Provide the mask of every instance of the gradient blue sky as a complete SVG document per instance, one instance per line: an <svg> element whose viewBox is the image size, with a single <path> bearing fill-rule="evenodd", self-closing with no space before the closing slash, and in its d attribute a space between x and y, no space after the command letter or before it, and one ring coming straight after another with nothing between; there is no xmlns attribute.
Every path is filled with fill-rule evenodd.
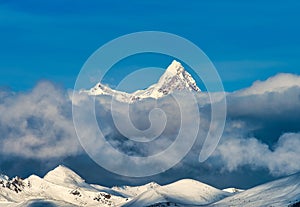
<svg viewBox="0 0 300 207"><path fill-rule="evenodd" d="M190 40L203 50L214 63L223 81L226 91L233 91L250 86L254 81L266 79L278 73L291 73L300 75L300 2L295 0L275 1L199 1L153 0L149 1L135 0L128 1L94 0L0 0L0 135L0 143L12 144L0 149L0 173L25 177L33 173L42 176L48 171L59 164L64 164L79 172L89 182L98 183L109 186L121 184L138 184L154 181L165 183L188 177L206 182L220 188L232 186L247 188L274 178L267 169L270 163L286 171L282 176L300 169L297 159L286 158L290 167L296 165L292 170L286 167L285 159L277 159L276 149L285 149L292 153L299 154L298 146L300 127L299 87L293 87L295 83L291 81L291 87L283 93L276 91L272 94L258 95L240 98L228 95L226 128L229 137L238 135L247 144L249 138L254 137L262 148L253 147L249 141L249 153L246 149L242 154L249 156L230 156L228 162L235 158L246 157L236 171L220 171L218 164L225 165L219 158L208 163L195 163L193 152L174 168L161 175L139 179L130 179L112 174L97 165L85 154L80 146L75 144L73 148L60 143L64 141L71 144L76 141L72 118L72 106L65 90L55 87L51 83L43 82L34 87L40 80L48 80L68 89L73 87L77 76L83 64L92 53L110 40L129 33L143 31L162 31L176 34ZM112 72L113 79L120 80L125 74L141 67L166 67L173 59L165 56L147 54L132 57L121 61ZM56 146L63 146L62 154L55 154L51 157L41 157L44 151L57 150ZM281 148L281 136L291 136L292 144ZM279 76L274 77L278 81L300 80L298 76ZM273 159L263 163L269 157L263 155L267 143ZM44 144L26 142L27 138L32 136ZM49 116L47 106L56 108L55 113ZM22 93L6 93L5 87ZM156 73L151 77L147 75L147 81L154 81ZM274 84L267 80L263 87ZM242 129L236 127L236 123L241 123ZM51 124L61 121L65 124ZM252 163L247 162L253 158Z"/></svg>
<svg viewBox="0 0 300 207"><path fill-rule="evenodd" d="M31 88L40 80L46 79L57 83L67 88L72 88L77 75L86 59L99 47L109 41L121 35L138 31L155 30L173 33L188 39L200 47L210 58L214 63L223 81L226 90L231 91L248 86L257 79L263 79L281 72L300 74L300 23L300 1L295 1L187 1L179 1L173 0L159 1L155 0L147 1L134 0L130 1L101 1L55 0L49 1L27 0L0 0L0 86L12 88L14 90L27 90ZM133 64L142 66L149 62L146 57ZM161 62L149 66L168 66L167 60L160 59Z"/></svg>

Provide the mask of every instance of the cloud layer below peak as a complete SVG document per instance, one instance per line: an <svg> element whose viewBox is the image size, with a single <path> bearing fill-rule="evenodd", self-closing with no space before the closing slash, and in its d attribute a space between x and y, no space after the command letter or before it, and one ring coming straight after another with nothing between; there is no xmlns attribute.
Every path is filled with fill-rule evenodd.
<svg viewBox="0 0 300 207"><path fill-rule="evenodd" d="M285 175L300 171L299 147L300 143L300 76L289 74L279 74L264 81L255 82L251 87L231 93L227 93L227 119L224 133L216 150L210 158L204 163L198 163L198 156L201 142L196 143L189 155L176 167L179 173L189 173L186 177L196 177L205 165L209 171L232 172L240 171L245 165L253 170L267 169L269 173L275 176ZM77 138L72 119L72 101L67 91L57 87L49 82L41 82L28 92L22 92L0 91L0 146L1 163L5 157L13 156L37 160L62 159L82 155L84 152ZM156 103L167 111L168 119L164 135L150 145L143 143L137 144L129 140L117 131L113 123L109 108L109 97L97 97L97 118L100 122L109 142L117 149L131 155L145 156L155 153L169 146L174 140L172 135L177 133L176 129L181 124L177 121L180 114L172 113L172 106L177 107L168 96ZM131 119L138 129L146 129L150 126L147 112L154 105L146 101L143 105L131 106ZM199 100L199 110L201 118L199 137L203 137L207 132L210 114L209 99L207 94L202 93L197 99ZM193 122L193 112L187 110L191 117L188 121ZM76 104L81 104L78 99ZM122 114L122 109L117 112ZM120 105L120 109L124 106Z"/></svg>

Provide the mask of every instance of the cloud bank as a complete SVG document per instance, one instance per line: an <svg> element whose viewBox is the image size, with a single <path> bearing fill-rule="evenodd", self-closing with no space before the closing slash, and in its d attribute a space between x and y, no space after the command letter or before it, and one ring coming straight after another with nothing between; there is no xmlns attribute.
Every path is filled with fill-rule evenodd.
<svg viewBox="0 0 300 207"><path fill-rule="evenodd" d="M216 150L210 158L204 163L198 163L198 157L203 141L203 137L206 137L210 119L210 110L209 97L205 94L201 94L198 99L201 122L198 135L199 139L195 144L188 156L186 156L180 165L176 166L179 173L190 173L187 177L195 177L204 166L208 166L206 174L211 171L228 172L236 172L241 170L246 166L253 170L267 170L272 176L281 176L300 171L299 145L300 141L300 76L289 74L279 74L264 81L255 82L251 87L242 90L227 94L227 119L224 133ZM13 156L43 161L51 159L61 159L72 157L81 156L85 154L77 138L73 124L72 115L72 102L74 98L70 98L68 91L61 89L48 82L42 82L29 92L22 92L0 91L0 156ZM106 96L96 98L96 113L98 122L108 141L114 148L129 155L140 156L147 156L155 154L165 149L173 142L180 127L180 115L178 106L172 97L167 97L157 101L147 100L130 106L130 118L135 127L143 131L150 127L149 111L156 107L163 109L167 118L166 125L162 133L158 138L147 143L133 141L120 133L114 123L110 108L110 98ZM195 119L193 111L187 110L188 116L187 123L192 123ZM124 106L120 103L117 108L117 116L122 116ZM133 136L139 136L127 126L128 130L126 134ZM188 166L192 166L193 170L187 172ZM80 104L82 100L76 99L76 104ZM151 137L151 131L145 138ZM189 136L188 129L185 136Z"/></svg>

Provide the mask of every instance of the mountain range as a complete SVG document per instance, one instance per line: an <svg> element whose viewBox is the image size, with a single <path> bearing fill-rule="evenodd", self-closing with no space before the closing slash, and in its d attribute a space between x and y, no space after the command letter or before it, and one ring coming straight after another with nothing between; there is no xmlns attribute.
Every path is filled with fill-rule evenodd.
<svg viewBox="0 0 300 207"><path fill-rule="evenodd" d="M128 93L112 89L108 86L98 82L95 86L88 90L84 90L80 91L94 96L103 95L113 96L117 100L123 102L130 102L130 103L144 99L148 98L152 98L157 99L172 93L176 91L180 91L185 90L193 92L199 92L201 91L197 85L195 80L193 78L184 68L178 61L174 60L167 68L163 75L160 78L157 83L150 86L144 90L138 90L132 93Z"/></svg>
<svg viewBox="0 0 300 207"><path fill-rule="evenodd" d="M148 207L185 206L189 207L204 206L214 207L225 206L246 206L259 207L266 206L270 207L281 206L296 207L300 205L300 173L283 178L245 190L236 189L236 188L219 189L192 179L183 179L167 185L160 185L153 182L139 186L121 186L109 188L99 185L86 183L80 176L68 168L60 165L53 170L49 172L42 178L35 175L32 175L25 179L22 179L18 177L10 178L4 175L0 175L0 207L38 207L42 206L49 207L77 207L81 206L92 207L107 207L111 206L120 207Z"/></svg>

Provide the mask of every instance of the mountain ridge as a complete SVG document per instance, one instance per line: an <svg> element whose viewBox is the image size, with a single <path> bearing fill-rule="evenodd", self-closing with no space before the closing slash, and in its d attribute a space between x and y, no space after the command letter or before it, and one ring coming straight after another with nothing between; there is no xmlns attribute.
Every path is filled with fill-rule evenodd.
<svg viewBox="0 0 300 207"><path fill-rule="evenodd" d="M95 86L88 90L83 90L80 92L93 96L105 95L112 96L117 100L123 102L130 102L130 103L144 99L149 98L158 99L170 94L176 91L181 91L186 90L192 92L201 92L200 88L197 86L196 82L190 74L183 67L179 61L173 60L171 64L167 68L163 75L159 78L158 82L150 86L144 90L138 90L132 93L128 93L112 89L108 86L98 82Z"/></svg>
<svg viewBox="0 0 300 207"><path fill-rule="evenodd" d="M140 186L122 186L109 188L99 185L86 183L82 177L70 169L64 166L60 166L50 171L42 178L36 175L32 175L25 179L15 177L11 179L4 175L0 175L0 207L18 207L47 206L55 207L82 206L90 207L97 206L110 207L108 206L123 207L133 207L154 206L158 207L169 206L212 206L216 207L221 206L253 206L257 207L268 206L293 206L293 204L300 202L300 173L299 173L266 183L244 191L234 188L221 190L195 180L189 179L184 179L165 185L160 185L153 182Z"/></svg>

